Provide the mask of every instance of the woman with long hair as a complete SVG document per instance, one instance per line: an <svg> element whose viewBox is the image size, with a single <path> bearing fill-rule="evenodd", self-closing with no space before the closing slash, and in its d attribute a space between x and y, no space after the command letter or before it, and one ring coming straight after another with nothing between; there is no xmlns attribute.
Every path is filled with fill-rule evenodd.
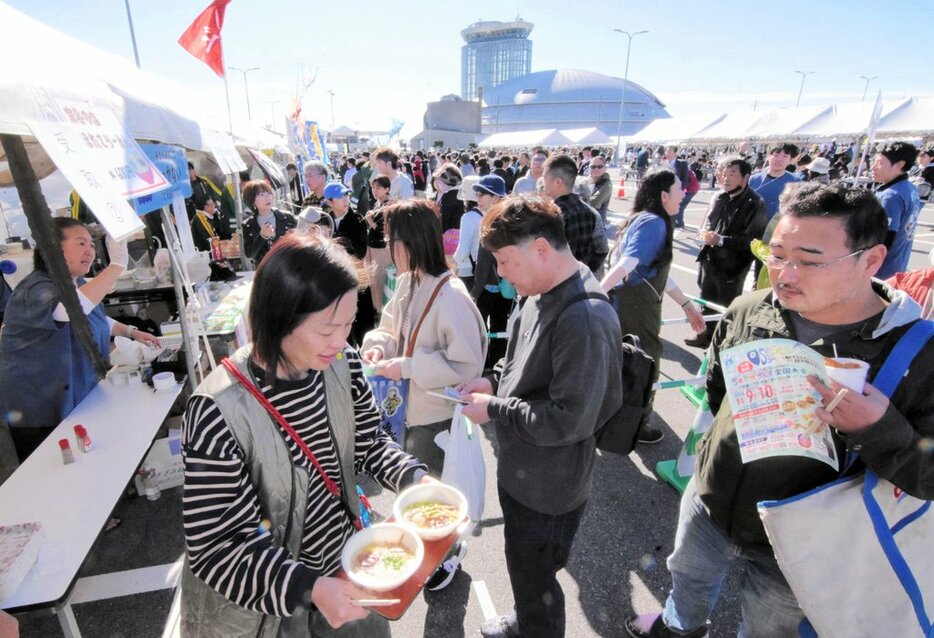
<svg viewBox="0 0 934 638"><path fill-rule="evenodd" d="M410 379L404 448L427 464L432 472L440 476L445 453L434 443L434 436L449 427L454 409L453 403L429 394L474 378L482 372L487 344L486 332L481 316L463 283L451 273L444 256L438 217L430 203L423 200L404 200L385 209L389 248L398 274L395 293L384 309L379 326L365 335L361 349L364 360L373 365L377 374L393 379Z"/></svg>
<svg viewBox="0 0 934 638"><path fill-rule="evenodd" d="M671 169L660 169L648 173L643 179L636 194L632 212L621 226L618 235L617 260L601 281L602 288L609 294L618 314L622 333L638 335L642 347L656 362L654 383L658 376L663 347L660 335L663 293L667 292L681 305L695 331L703 330L704 323L699 311L668 276L673 256L673 216L677 214L684 195L680 181ZM639 440L644 443L656 442L662 438L661 431L647 423L640 431Z"/></svg>
<svg viewBox="0 0 934 638"><path fill-rule="evenodd" d="M336 575L341 566L342 549L355 530L359 507L354 484L355 475L363 471L394 492L416 481L426 481L426 466L402 451L380 427L380 418L357 351L347 344L357 305L358 272L351 256L335 242L304 233L291 233L274 245L255 273L248 313L252 341L211 373L198 387L188 402L182 432L184 475L183 517L186 547L181 600L182 634L200 638L230 636L390 636L388 622L352 602L371 595Z"/></svg>

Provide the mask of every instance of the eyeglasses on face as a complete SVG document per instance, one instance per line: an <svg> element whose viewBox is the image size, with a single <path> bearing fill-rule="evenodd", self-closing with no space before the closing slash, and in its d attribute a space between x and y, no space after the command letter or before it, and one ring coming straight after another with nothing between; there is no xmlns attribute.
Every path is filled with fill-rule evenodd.
<svg viewBox="0 0 934 638"><path fill-rule="evenodd" d="M779 270L790 267L794 270L800 270L804 272L814 272L821 270L851 257L857 256L864 252L868 248L863 248L827 262L820 262L797 260L790 260L771 255L766 258L766 263L769 268Z"/></svg>
<svg viewBox="0 0 934 638"><path fill-rule="evenodd" d="M590 170L599 169L604 169L605 167L605 165L595 165L591 164L590 168L592 169Z"/></svg>

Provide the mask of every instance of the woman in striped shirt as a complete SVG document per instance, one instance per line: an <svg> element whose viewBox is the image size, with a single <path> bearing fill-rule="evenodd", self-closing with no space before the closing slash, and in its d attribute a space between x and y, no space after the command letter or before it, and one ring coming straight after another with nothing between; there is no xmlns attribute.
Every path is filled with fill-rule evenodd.
<svg viewBox="0 0 934 638"><path fill-rule="evenodd" d="M389 636L386 620L352 604L351 599L368 596L351 583L335 578L344 542L354 533L355 501L354 473L365 471L387 488L396 491L417 480L428 480L425 466L401 450L379 427L379 417L357 353L345 343L356 312L358 278L354 262L338 245L295 232L276 243L255 274L248 314L253 343L231 357L232 365L219 367L201 384L189 402L183 428L184 487L183 514L187 558L182 587L182 624L187 636L363 636ZM251 383L295 431L291 435L244 385Z"/></svg>

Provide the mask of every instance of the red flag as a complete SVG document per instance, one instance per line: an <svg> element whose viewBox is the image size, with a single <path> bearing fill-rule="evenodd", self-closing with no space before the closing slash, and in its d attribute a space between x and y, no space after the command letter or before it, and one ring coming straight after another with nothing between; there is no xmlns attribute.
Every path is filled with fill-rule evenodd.
<svg viewBox="0 0 934 638"><path fill-rule="evenodd" d="M221 42L221 30L223 26L225 10L230 0L213 0L211 4L195 19L178 40L179 44L195 57L201 60L221 77L225 75Z"/></svg>

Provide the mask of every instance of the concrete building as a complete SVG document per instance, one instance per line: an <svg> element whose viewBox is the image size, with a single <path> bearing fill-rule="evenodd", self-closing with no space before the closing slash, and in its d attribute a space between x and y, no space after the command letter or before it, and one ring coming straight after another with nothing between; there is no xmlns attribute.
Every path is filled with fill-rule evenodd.
<svg viewBox="0 0 934 638"><path fill-rule="evenodd" d="M594 127L616 138L624 79L576 69L555 69L533 73L512 79L483 91L482 130L484 135L503 132L557 128L561 130ZM670 117L663 103L649 91L630 79L627 83L622 135L635 133L655 119Z"/></svg>
<svg viewBox="0 0 934 638"><path fill-rule="evenodd" d="M414 150L436 148L464 148L478 141L481 136L481 107L479 102L463 100L457 95L448 95L435 102L428 103L423 119L423 130L411 139L410 148Z"/></svg>
<svg viewBox="0 0 934 638"><path fill-rule="evenodd" d="M462 30L461 34L466 44L462 48L462 56L461 97L465 100L475 100L479 98L478 90L487 91L498 84L529 73L531 69L532 42L528 38L533 27L532 23L526 22L517 17L514 22L483 21L475 23Z"/></svg>

